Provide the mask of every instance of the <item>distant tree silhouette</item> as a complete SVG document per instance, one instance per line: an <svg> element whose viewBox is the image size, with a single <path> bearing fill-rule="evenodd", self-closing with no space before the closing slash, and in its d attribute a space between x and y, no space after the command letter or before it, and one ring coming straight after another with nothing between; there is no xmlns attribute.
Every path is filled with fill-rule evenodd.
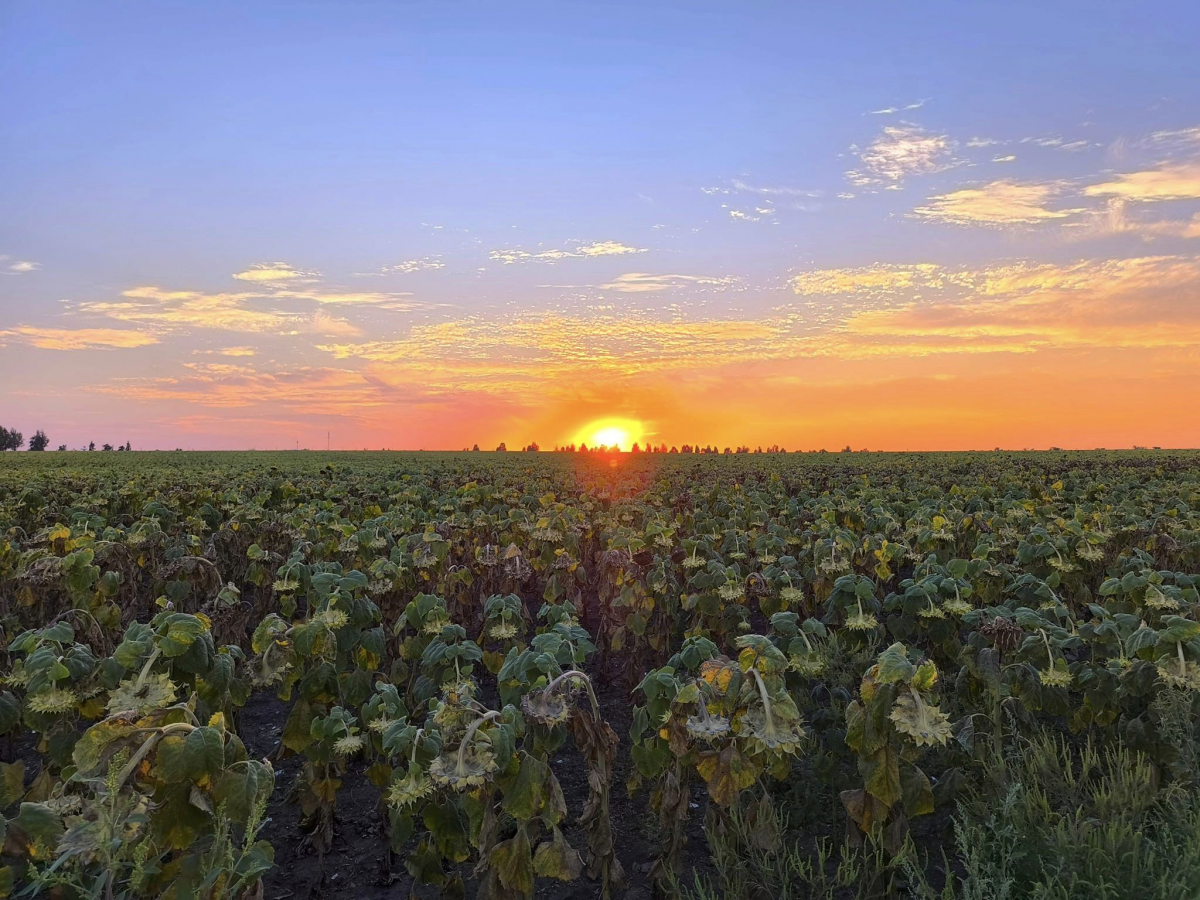
<svg viewBox="0 0 1200 900"><path fill-rule="evenodd" d="M113 451L113 447L110 443L106 443L102 445L102 451Z"/></svg>
<svg viewBox="0 0 1200 900"><path fill-rule="evenodd" d="M126 452L131 452L132 449L131 444L129 441L127 441L124 448Z"/></svg>
<svg viewBox="0 0 1200 900"><path fill-rule="evenodd" d="M0 425L0 451L4 451L11 450L15 451L20 449L24 442L23 434L13 429L9 429Z"/></svg>
<svg viewBox="0 0 1200 900"><path fill-rule="evenodd" d="M95 443L94 441L90 441L87 450L90 451L94 451L95 449Z"/></svg>
<svg viewBox="0 0 1200 900"><path fill-rule="evenodd" d="M480 450L478 443L474 444L472 448L472 452L479 452Z"/></svg>
<svg viewBox="0 0 1200 900"><path fill-rule="evenodd" d="M49 439L43 430L39 429L30 440L28 450L38 452L45 451L49 443Z"/></svg>
<svg viewBox="0 0 1200 900"><path fill-rule="evenodd" d="M496 452L507 452L506 442L501 442L496 448Z"/></svg>
<svg viewBox="0 0 1200 900"><path fill-rule="evenodd" d="M57 451L62 452L67 451L67 446L66 444L62 444L58 446Z"/></svg>
<svg viewBox="0 0 1200 900"><path fill-rule="evenodd" d="M531 442L529 445L523 448L523 452L536 452L540 450L540 446L535 442Z"/></svg>

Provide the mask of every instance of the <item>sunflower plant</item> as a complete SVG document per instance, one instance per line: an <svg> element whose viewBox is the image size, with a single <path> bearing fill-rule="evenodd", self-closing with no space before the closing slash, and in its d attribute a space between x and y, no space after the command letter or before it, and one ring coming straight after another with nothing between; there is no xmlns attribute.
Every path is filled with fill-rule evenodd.
<svg viewBox="0 0 1200 900"><path fill-rule="evenodd" d="M890 852L898 852L908 832L909 819L934 811L934 795L931 781L916 763L925 749L945 745L953 735L950 721L934 702L939 673L933 662L913 662L905 645L896 642L881 653L876 663L863 675L858 698L847 707L846 743L856 755L863 787L842 791L841 799L850 819L862 835L881 841Z"/></svg>

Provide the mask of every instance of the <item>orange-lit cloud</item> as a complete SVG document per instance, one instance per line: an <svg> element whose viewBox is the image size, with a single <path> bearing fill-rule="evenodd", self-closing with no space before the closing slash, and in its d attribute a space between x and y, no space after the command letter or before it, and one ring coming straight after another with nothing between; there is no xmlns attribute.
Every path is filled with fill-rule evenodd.
<svg viewBox="0 0 1200 900"><path fill-rule="evenodd" d="M1083 190L1086 196L1111 196L1133 201L1148 202L1174 200L1200 199L1200 160L1165 164L1154 168L1120 174L1108 181L1088 186Z"/></svg>
<svg viewBox="0 0 1200 900"><path fill-rule="evenodd" d="M611 240L579 245L570 249L554 248L537 251L528 251L517 249L503 249L490 251L489 259L508 265L527 262L555 262L566 259L589 258L608 256L617 256L647 252L645 248L640 248Z"/></svg>
<svg viewBox="0 0 1200 900"><path fill-rule="evenodd" d="M7 339L25 343L39 349L66 351L100 349L127 349L149 346L159 342L154 335L138 331L102 328L81 328L77 329L20 326L0 332L0 347Z"/></svg>
<svg viewBox="0 0 1200 900"><path fill-rule="evenodd" d="M1079 211L1071 209L1051 209L1048 204L1067 187L1061 183L1022 183L1009 180L999 180L977 187L960 189L946 194L931 197L926 205L915 208L914 215L921 218L955 224L970 225L1028 225L1070 216Z"/></svg>

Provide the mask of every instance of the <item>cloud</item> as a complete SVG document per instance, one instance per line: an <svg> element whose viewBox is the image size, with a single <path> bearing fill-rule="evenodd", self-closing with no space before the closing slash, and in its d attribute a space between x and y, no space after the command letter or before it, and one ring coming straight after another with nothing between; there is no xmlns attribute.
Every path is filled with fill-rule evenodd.
<svg viewBox="0 0 1200 900"><path fill-rule="evenodd" d="M1146 202L1192 199L1200 199L1200 161L1166 163L1156 168L1120 174L1108 181L1086 187L1083 194L1090 197L1111 196L1133 201Z"/></svg>
<svg viewBox="0 0 1200 900"><path fill-rule="evenodd" d="M490 251L489 259L501 262L505 265L528 262L554 262L565 259L588 258L647 252L647 248L638 248L615 241L602 241L577 246L571 249L550 249L532 252L516 249Z"/></svg>
<svg viewBox="0 0 1200 900"><path fill-rule="evenodd" d="M1124 234L1133 234L1148 240L1160 237L1193 238L1200 237L1200 213L1196 214L1189 220L1149 219L1137 214L1137 204L1120 197L1110 197L1106 205L1100 209L1088 211L1079 221L1064 224L1071 229L1069 237L1075 240Z"/></svg>
<svg viewBox="0 0 1200 900"><path fill-rule="evenodd" d="M216 355L228 357L253 357L257 353L256 348L248 346L233 346L229 347L215 349L197 350L192 351L194 355Z"/></svg>
<svg viewBox="0 0 1200 900"><path fill-rule="evenodd" d="M211 293L183 290L165 290L155 286L140 286L124 291L118 301L88 301L78 305L78 312L161 329L210 329L254 333L351 335L359 333L356 326L318 311L311 314L300 314L256 307L251 303L264 297L258 293ZM336 302L351 295L321 295L306 291L278 291L267 294L267 299L294 298Z"/></svg>
<svg viewBox="0 0 1200 900"><path fill-rule="evenodd" d="M802 296L856 294L864 295L903 291L922 285L929 286L934 284L944 270L940 265L931 264L890 265L877 264L865 267L815 270L801 273L789 280L794 293Z"/></svg>
<svg viewBox="0 0 1200 900"><path fill-rule="evenodd" d="M154 335L139 331L101 328L66 329L62 328L45 328L30 326L18 326L10 330L0 331L0 346L7 338L41 349L68 351L100 349L128 349L149 346L159 342Z"/></svg>
<svg viewBox="0 0 1200 900"><path fill-rule="evenodd" d="M693 286L714 287L722 290L737 283L737 279L728 277L697 276L676 274L655 274L634 272L621 275L609 283L600 285L601 289L623 293L637 293L658 292Z"/></svg>
<svg viewBox="0 0 1200 900"><path fill-rule="evenodd" d="M755 222L762 221L762 216L749 213L736 209L729 209L728 214L732 219L740 221Z"/></svg>
<svg viewBox="0 0 1200 900"><path fill-rule="evenodd" d="M315 281L319 278L320 273L315 271L300 270L284 262L256 264L241 272L233 274L232 278L248 282L268 284L285 282L300 283Z"/></svg>
<svg viewBox="0 0 1200 900"><path fill-rule="evenodd" d="M1049 209L1046 204L1063 191L1067 185L1061 182L1041 183L1022 183L1010 180L999 180L974 188L966 188L929 198L927 205L916 208L913 215L923 219L963 225L1025 225L1069 217L1079 210Z"/></svg>
<svg viewBox="0 0 1200 900"><path fill-rule="evenodd" d="M853 148L861 163L861 167L847 172L846 177L855 186L864 187L888 184L897 185L912 176L936 173L952 168L961 162L952 155L956 145L948 136L929 133L916 125L903 124L888 127L865 149Z"/></svg>
<svg viewBox="0 0 1200 900"><path fill-rule="evenodd" d="M1016 156L1011 154L1006 155L998 155L994 157L992 161L996 163L1009 162L1016 160Z"/></svg>
<svg viewBox="0 0 1200 900"><path fill-rule="evenodd" d="M500 318L480 317L431 324L417 323L407 337L394 340L324 345L319 348L339 359L367 362L369 375L394 386L409 385L433 392L485 392L533 401L599 381L620 381L650 373L687 369L701 370L739 360L778 356L791 327L785 319L662 319L644 310L618 314L531 313Z"/></svg>
<svg viewBox="0 0 1200 900"><path fill-rule="evenodd" d="M845 356L924 356L932 354L986 352L1031 353L1083 348L1094 350L1188 349L1200 342L1200 303L1195 300L1200 282L1200 257L1143 257L1111 260L1089 260L1063 265L1020 264L965 273L963 280L971 288L958 298L932 303L910 303L896 308L867 310L851 315L827 342L828 352Z"/></svg>
<svg viewBox="0 0 1200 900"><path fill-rule="evenodd" d="M437 257L421 257L423 258L412 259L390 266L383 267L379 270L379 274L389 274L393 273L410 274L421 271L430 270L436 270L445 268L445 264Z"/></svg>
<svg viewBox="0 0 1200 900"><path fill-rule="evenodd" d="M914 110L922 107L928 102L929 98L925 98L906 105L886 107L881 109L869 111L866 115L890 115L898 112Z"/></svg>
<svg viewBox="0 0 1200 900"><path fill-rule="evenodd" d="M818 198L822 196L822 192L818 190L806 189L783 186L757 186L749 184L739 179L732 180L733 191L748 193L771 197L779 196L786 197Z"/></svg>

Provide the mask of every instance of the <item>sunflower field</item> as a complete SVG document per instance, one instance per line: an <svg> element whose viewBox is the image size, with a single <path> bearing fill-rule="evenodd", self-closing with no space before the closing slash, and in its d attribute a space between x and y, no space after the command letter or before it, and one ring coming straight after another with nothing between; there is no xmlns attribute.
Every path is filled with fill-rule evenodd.
<svg viewBox="0 0 1200 900"><path fill-rule="evenodd" d="M500 898L1083 898L1195 900L1200 886L1200 454L1180 451L952 454L258 453L4 454L0 472L0 897L97 898L481 897Z"/></svg>

